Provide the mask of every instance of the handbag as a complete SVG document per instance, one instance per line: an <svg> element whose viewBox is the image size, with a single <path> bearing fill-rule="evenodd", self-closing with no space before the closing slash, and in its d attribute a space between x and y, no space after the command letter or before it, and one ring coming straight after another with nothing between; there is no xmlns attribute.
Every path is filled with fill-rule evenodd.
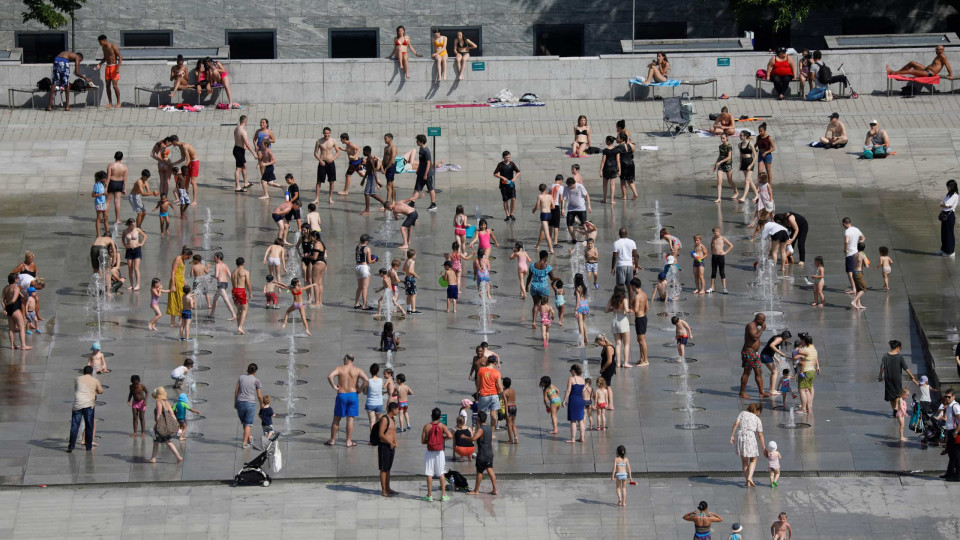
<svg viewBox="0 0 960 540"><path fill-rule="evenodd" d="M949 214L946 210L941 210L938 215L938 220L942 222L946 222L949 218Z"/></svg>
<svg viewBox="0 0 960 540"><path fill-rule="evenodd" d="M163 408L160 418L156 421L154 430L156 434L161 437L166 437L174 435L177 431L179 427L178 423L171 411L166 408Z"/></svg>

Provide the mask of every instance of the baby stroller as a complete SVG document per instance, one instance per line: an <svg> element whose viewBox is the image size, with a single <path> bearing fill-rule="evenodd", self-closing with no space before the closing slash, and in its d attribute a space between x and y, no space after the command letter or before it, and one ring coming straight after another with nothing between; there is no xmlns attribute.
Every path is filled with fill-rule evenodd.
<svg viewBox="0 0 960 540"><path fill-rule="evenodd" d="M931 444L938 446L945 441L945 431L943 427L917 399L915 393L912 397L913 404L911 417L909 427L920 435L920 439L921 445L927 445Z"/></svg>
<svg viewBox="0 0 960 540"><path fill-rule="evenodd" d="M695 108L689 97L688 92L682 92L681 97L663 98L663 123L665 131L669 133L674 137L685 129L692 133L693 129L692 123L695 113Z"/></svg>
<svg viewBox="0 0 960 540"><path fill-rule="evenodd" d="M272 436L266 439L267 443L263 452L262 452L249 462L245 463L241 470L236 474L232 485L235 487L241 485L247 486L254 485L260 485L264 487L268 487L272 480L270 476L264 469L264 465L269 458L274 473L279 472L281 468L281 455L277 441L279 437L279 432L274 432Z"/></svg>

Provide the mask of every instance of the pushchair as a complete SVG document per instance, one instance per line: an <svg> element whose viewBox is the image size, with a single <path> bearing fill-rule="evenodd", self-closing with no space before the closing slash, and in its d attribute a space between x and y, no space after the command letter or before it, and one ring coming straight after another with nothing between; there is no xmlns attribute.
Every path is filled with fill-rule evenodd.
<svg viewBox="0 0 960 540"><path fill-rule="evenodd" d="M692 134L693 128L692 124L695 113L695 108L689 97L688 92L683 92L680 97L663 98L663 120L664 130L674 137L684 130L688 130Z"/></svg>
<svg viewBox="0 0 960 540"><path fill-rule="evenodd" d="M269 438L265 438L266 444L264 450L249 462L245 463L241 469L235 476L232 485L235 487L239 485L249 486L252 485L260 485L264 487L268 487L273 479L270 476L264 469L264 465L269 458L274 473L279 472L282 466L281 455L277 441L279 437L279 432L274 432Z"/></svg>
<svg viewBox="0 0 960 540"><path fill-rule="evenodd" d="M912 399L913 402L912 413L909 426L911 430L919 434L921 445L927 445L932 444L938 446L945 441L946 434L944 428L917 399L914 393Z"/></svg>

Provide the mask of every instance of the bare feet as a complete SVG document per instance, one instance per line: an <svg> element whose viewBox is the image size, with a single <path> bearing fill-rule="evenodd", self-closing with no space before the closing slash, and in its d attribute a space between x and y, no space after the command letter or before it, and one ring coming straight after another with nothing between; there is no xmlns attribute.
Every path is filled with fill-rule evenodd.
<svg viewBox="0 0 960 540"><path fill-rule="evenodd" d="M629 363L627 363L622 366L624 368L633 368L634 366Z"/></svg>
<svg viewBox="0 0 960 540"><path fill-rule="evenodd" d="M269 195L264 195L258 198L260 200L266 200L270 198Z"/></svg>
<svg viewBox="0 0 960 540"><path fill-rule="evenodd" d="M349 192L345 191L338 191L337 194L340 195L344 196L349 195Z"/></svg>
<svg viewBox="0 0 960 540"><path fill-rule="evenodd" d="M649 366L649 362L647 360L646 362L638 363L634 366L637 367L645 367Z"/></svg>
<svg viewBox="0 0 960 540"><path fill-rule="evenodd" d="M748 394L744 393L740 393L738 396L739 398L746 399L752 399Z"/></svg>
<svg viewBox="0 0 960 540"><path fill-rule="evenodd" d="M715 203L720 203L721 201L721 199L719 198L712 201Z"/></svg>
<svg viewBox="0 0 960 540"><path fill-rule="evenodd" d="M152 458L147 461L150 463L156 463L156 458Z"/></svg>

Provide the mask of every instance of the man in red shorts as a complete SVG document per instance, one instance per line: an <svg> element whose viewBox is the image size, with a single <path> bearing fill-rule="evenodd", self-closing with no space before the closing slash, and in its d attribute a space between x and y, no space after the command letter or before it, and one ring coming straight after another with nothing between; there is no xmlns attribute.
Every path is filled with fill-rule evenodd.
<svg viewBox="0 0 960 540"><path fill-rule="evenodd" d="M168 138L171 144L180 149L181 155L180 159L172 164L175 166L184 162L188 162L188 184L192 191L192 204L197 204L197 178L199 175L199 170L200 164L198 154L192 145L179 141L178 135L173 135Z"/></svg>
<svg viewBox="0 0 960 540"><path fill-rule="evenodd" d="M106 35L100 35L97 40L102 48L103 58L94 69L99 70L102 65L107 64L104 73L104 79L106 86L106 91L108 99L108 104L104 107L109 108L114 107L112 94L116 95L116 108L120 108L121 104L118 84L119 78L119 68L123 61L121 53L117 45L108 41Z"/></svg>
<svg viewBox="0 0 960 540"><path fill-rule="evenodd" d="M765 317L764 313L757 313L754 319L745 326L744 343L741 352L741 359L743 371L741 378L739 397L747 399L751 398L746 393L746 386L748 382L750 372L752 369L761 397L767 397L771 395L763 390L762 376L760 354L760 339L763 332L766 328Z"/></svg>
<svg viewBox="0 0 960 540"><path fill-rule="evenodd" d="M236 318L238 326L237 334L242 335L246 333L243 328L248 312L248 293L252 295L252 285L250 279L250 274L244 266L245 259L239 256L236 260L236 268L231 277L233 302L237 307L237 314Z"/></svg>

